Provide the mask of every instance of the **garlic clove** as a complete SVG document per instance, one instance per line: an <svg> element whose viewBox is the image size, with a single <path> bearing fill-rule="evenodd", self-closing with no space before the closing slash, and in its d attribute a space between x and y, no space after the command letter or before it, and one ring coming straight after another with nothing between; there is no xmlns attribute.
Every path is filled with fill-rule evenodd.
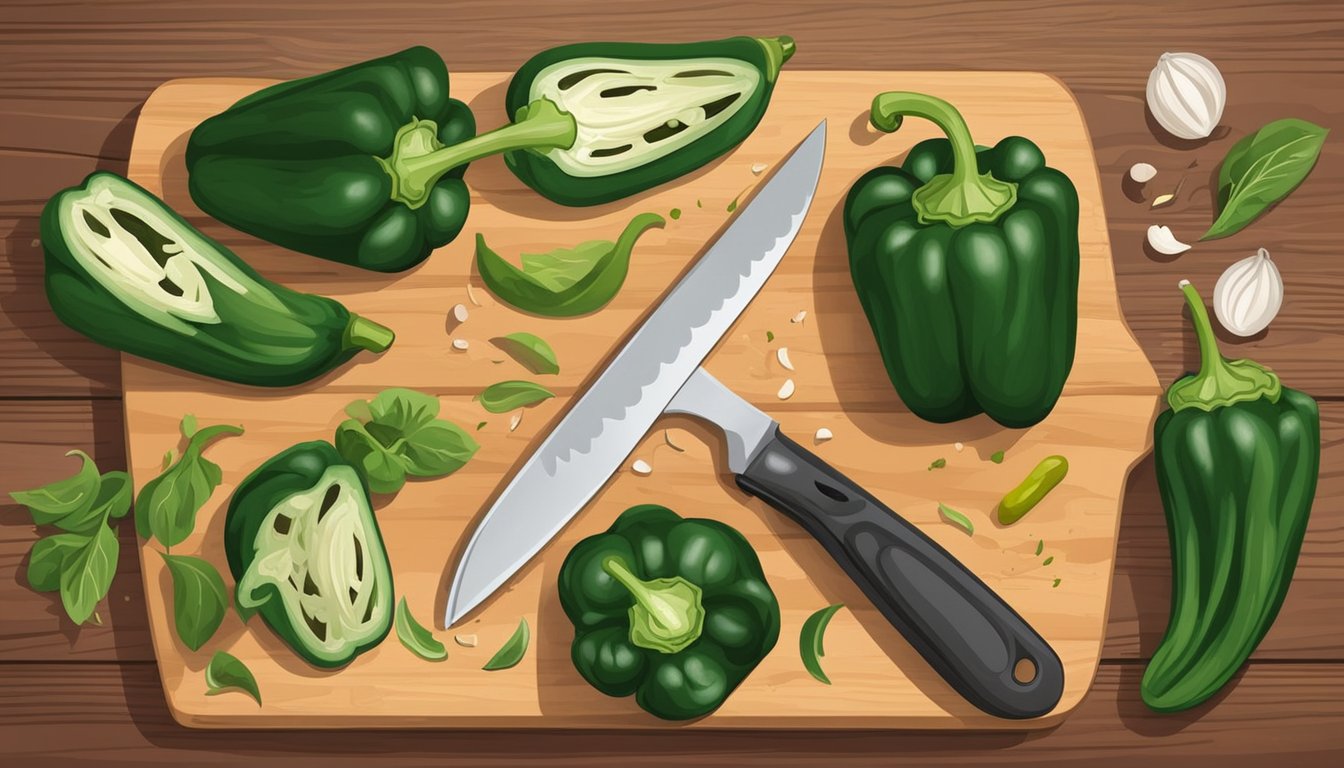
<svg viewBox="0 0 1344 768"><path fill-rule="evenodd" d="M831 429L823 427L816 430L814 437L815 443L820 443L831 440L834 436Z"/></svg>
<svg viewBox="0 0 1344 768"><path fill-rule="evenodd" d="M1207 138L1217 126L1222 116L1226 98L1226 85L1216 66L1205 57L1192 53L1168 53L1161 55L1147 82L1146 96L1149 109L1159 124L1172 135L1182 139L1191 140Z"/></svg>
<svg viewBox="0 0 1344 768"><path fill-rule="evenodd" d="M789 371L794 371L795 369L792 363L789 355L789 351L787 347L781 347L777 349L776 357L779 363L783 368Z"/></svg>
<svg viewBox="0 0 1344 768"><path fill-rule="evenodd" d="M1165 255L1176 255L1189 250L1191 246L1176 239L1169 227L1158 225L1151 225L1147 232L1147 241L1150 247L1158 253Z"/></svg>
<svg viewBox="0 0 1344 768"><path fill-rule="evenodd" d="M799 310L789 321L794 324L798 324L803 323L806 318L808 313L804 310Z"/></svg>
<svg viewBox="0 0 1344 768"><path fill-rule="evenodd" d="M1142 184L1152 180L1157 174L1156 168L1152 164L1140 162L1133 165L1129 170L1128 174L1131 179L1136 182Z"/></svg>
<svg viewBox="0 0 1344 768"><path fill-rule="evenodd" d="M452 348L459 351L466 351L469 347L469 342L465 339L458 338L453 340L451 344Z"/></svg>
<svg viewBox="0 0 1344 768"><path fill-rule="evenodd" d="M632 463L631 468L634 473L641 476L649 476L652 472L652 468L650 464L643 459L639 459Z"/></svg>
<svg viewBox="0 0 1344 768"><path fill-rule="evenodd" d="M1212 305L1218 320L1229 332L1242 337L1252 336L1264 330L1280 311L1284 295L1284 284L1279 270L1266 249L1260 248L1255 255L1236 262L1227 268L1216 283Z"/></svg>
<svg viewBox="0 0 1344 768"><path fill-rule="evenodd" d="M788 400L795 392L795 382L790 378L785 381L778 391L777 396L779 400Z"/></svg>

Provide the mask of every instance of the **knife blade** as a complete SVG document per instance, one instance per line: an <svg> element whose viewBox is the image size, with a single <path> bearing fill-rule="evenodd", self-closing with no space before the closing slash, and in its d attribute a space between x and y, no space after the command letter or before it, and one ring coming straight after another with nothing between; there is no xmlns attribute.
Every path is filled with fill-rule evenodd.
<svg viewBox="0 0 1344 768"><path fill-rule="evenodd" d="M567 524L615 472L768 279L795 238L810 207L820 177L826 137L825 120L807 136L632 335L603 372L580 397L509 482L472 533L452 580L444 625L450 627L497 590Z"/></svg>

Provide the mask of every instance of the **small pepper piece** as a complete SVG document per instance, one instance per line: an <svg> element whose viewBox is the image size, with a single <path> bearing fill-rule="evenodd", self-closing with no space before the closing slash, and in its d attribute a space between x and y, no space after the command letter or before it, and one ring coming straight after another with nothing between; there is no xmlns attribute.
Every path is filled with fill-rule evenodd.
<svg viewBox="0 0 1344 768"><path fill-rule="evenodd" d="M961 115L948 102L921 93L894 92L877 95L872 104L871 121L880 131L896 131L905 115L933 120L948 136L916 143L900 167L878 167L858 179L846 196L843 218L854 286L871 326L890 379L907 408L925 420L948 423L983 412L1006 427L1026 427L1041 421L1055 405L1074 360L1079 262L1077 193L1067 176L1048 166L1040 149L1025 137L1009 136L992 148L977 148Z"/></svg>
<svg viewBox="0 0 1344 768"><path fill-rule="evenodd" d="M1054 455L1041 460L1023 480L1020 484L1006 494L999 504L997 513L1000 524L1011 525L1019 520L1032 509L1052 490L1064 479L1068 472L1069 466L1066 457Z"/></svg>

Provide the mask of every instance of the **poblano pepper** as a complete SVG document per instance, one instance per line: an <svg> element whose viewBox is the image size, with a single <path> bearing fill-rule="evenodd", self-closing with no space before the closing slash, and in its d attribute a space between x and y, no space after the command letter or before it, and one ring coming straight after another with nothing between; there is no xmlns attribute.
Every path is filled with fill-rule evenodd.
<svg viewBox="0 0 1344 768"><path fill-rule="evenodd" d="M950 422L983 412L1007 427L1026 427L1043 419L1055 405L1072 365L1075 350L1079 257L1077 193L1066 175L1048 166L1040 149L1028 139L1010 135L992 148L976 148L964 120L952 105L932 96L892 91L875 97L871 111L872 125L888 133L896 130L906 115L930 119L948 135L915 144L901 167L878 167L856 180L844 204L844 225L854 286L871 326L888 375L901 399L912 412L929 421Z"/></svg>
<svg viewBox="0 0 1344 768"><path fill-rule="evenodd" d="M564 560L558 579L561 604L576 628L571 657L579 673L603 694L620 698L634 693L639 706L655 716L673 721L705 716L719 706L775 645L780 629L779 607L750 545L735 529L713 520L683 518L662 506L642 505L626 510L607 531L579 542Z"/></svg>
<svg viewBox="0 0 1344 768"><path fill-rule="evenodd" d="M1316 488L1320 458L1319 407L1310 396L1283 386L1275 373L1249 360L1227 360L1221 356L1204 303L1193 286L1181 281L1200 347L1201 370L1176 381L1167 391L1168 409L1159 416L1154 427L1155 459L1159 489L1167 519L1172 561L1172 603L1168 627L1143 676L1140 694L1149 707L1162 712L1180 711L1197 705L1215 694L1241 667L1271 627L1287 593L1303 541Z"/></svg>
<svg viewBox="0 0 1344 768"><path fill-rule="evenodd" d="M384 57L263 89L200 124L191 134L186 153L190 194L203 211L236 228L293 250L382 272L402 271L422 262L433 249L454 240L467 219L469 198L463 176L470 161L511 149L573 145L575 133L573 119L542 102L514 124L478 137L470 108L449 95L449 75L440 56L426 47L416 47Z"/></svg>
<svg viewBox="0 0 1344 768"><path fill-rule="evenodd" d="M294 445L259 466L233 492L226 517L224 539L227 561L236 583L235 605L245 621L256 612L300 656L313 665L326 668L340 667L381 642L393 623L394 588L388 559L370 503L368 487L354 467L344 461L329 442L315 441Z"/></svg>
<svg viewBox="0 0 1344 768"><path fill-rule="evenodd" d="M523 65L511 80L506 97L507 114L520 121L527 119L536 104L548 101L575 118L578 135L573 145L510 151L504 156L508 166L519 179L550 200L569 206L586 206L609 202L649 189L702 167L743 141L763 118L782 65L795 53L795 43L791 37L741 37L683 44L583 43L562 46L539 53Z"/></svg>
<svg viewBox="0 0 1344 768"><path fill-rule="evenodd" d="M90 175L82 185L58 192L46 205L41 218L41 237L46 256L46 292L54 312L65 324L101 344L182 369L220 379L261 386L298 385L330 371L364 350L381 352L394 341L392 330L352 313L333 299L297 292L266 280L221 244L203 235L151 193L115 174L100 172Z"/></svg>

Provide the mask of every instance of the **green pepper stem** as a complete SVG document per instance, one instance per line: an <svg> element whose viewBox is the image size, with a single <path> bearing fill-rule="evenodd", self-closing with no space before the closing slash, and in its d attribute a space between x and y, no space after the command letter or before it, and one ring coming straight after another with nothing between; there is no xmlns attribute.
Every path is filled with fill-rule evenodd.
<svg viewBox="0 0 1344 768"><path fill-rule="evenodd" d="M1250 360L1228 360L1221 355L1211 321L1201 296L1189 280L1181 280L1179 284L1191 313L1192 323L1199 346L1201 363L1199 372L1184 377L1172 384L1167 393L1168 403L1175 412L1192 406L1209 412L1216 408L1265 397L1276 403L1281 394L1282 387L1279 378L1270 370Z"/></svg>
<svg viewBox="0 0 1344 768"><path fill-rule="evenodd" d="M768 81L773 82L777 77L784 63L792 57L796 50L796 45L794 39L788 35L764 38L755 38L756 42L762 46L765 52L766 60L766 67L765 76Z"/></svg>
<svg viewBox="0 0 1344 768"><path fill-rule="evenodd" d="M975 222L993 222L1016 203L1018 185L996 179L990 173L978 174L975 145L965 120L949 102L930 95L897 91L879 94L873 100L870 112L870 123L879 130L888 133L894 132L901 126L904 116L920 117L935 123L946 135L952 147L953 167L951 174L936 175L913 193L912 202L921 223L942 222L958 227Z"/></svg>
<svg viewBox="0 0 1344 768"><path fill-rule="evenodd" d="M395 334L391 329L361 316L352 314L344 332L343 345L346 349L357 348L379 353L387 349L394 342Z"/></svg>
<svg viewBox="0 0 1344 768"><path fill-rule="evenodd" d="M620 558L611 555L602 561L602 569L624 587L636 602L630 609L631 644L665 653L675 653L695 642L702 632L704 617L701 589L682 578L641 580L631 572Z"/></svg>
<svg viewBox="0 0 1344 768"><path fill-rule="evenodd" d="M389 158L376 158L392 179L392 198L414 209L425 204L433 187L443 175L454 169L490 155L525 149L541 150L572 147L577 137L577 125L572 115L561 110L549 99L540 99L518 110L513 123L456 144L444 146L437 138L438 126L431 120L417 120L402 127L395 138L392 154Z"/></svg>

